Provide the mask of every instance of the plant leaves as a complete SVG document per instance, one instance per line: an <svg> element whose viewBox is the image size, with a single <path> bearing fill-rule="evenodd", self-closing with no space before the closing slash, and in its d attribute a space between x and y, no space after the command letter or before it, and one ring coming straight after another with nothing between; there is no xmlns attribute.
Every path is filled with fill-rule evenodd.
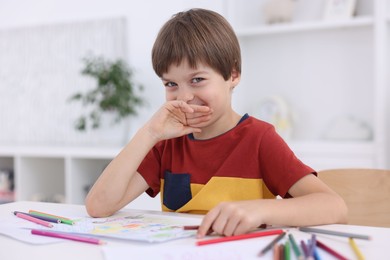
<svg viewBox="0 0 390 260"><path fill-rule="evenodd" d="M88 117L80 117L76 123L76 129L81 130L85 130L90 120L93 129L99 128L100 124L101 114L110 111L110 113L116 113L116 118L115 123L126 117L137 114L137 108L145 104L142 97L136 95L134 91L135 88L142 92L143 90L143 85L137 85L132 81L133 73L130 67L123 60L119 59L115 61L109 61L102 57L89 56L82 59L85 65L81 72L82 75L88 76L94 78L96 81L96 87L93 89L84 93L76 93L69 99L81 102L83 106L92 106L93 110Z"/></svg>

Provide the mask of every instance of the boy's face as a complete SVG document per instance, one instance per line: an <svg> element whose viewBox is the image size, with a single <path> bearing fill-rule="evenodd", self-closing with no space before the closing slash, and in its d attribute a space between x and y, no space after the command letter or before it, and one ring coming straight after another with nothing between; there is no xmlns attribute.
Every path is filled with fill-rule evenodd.
<svg viewBox="0 0 390 260"><path fill-rule="evenodd" d="M184 101L189 104L193 104L207 106L213 110L212 119L205 123L204 127L206 127L220 119L221 119L233 112L231 105L231 99L232 89L238 84L240 76L233 73L232 77L226 81L224 79L219 73L210 67L199 62L197 68L191 68L188 63L185 61L179 65L173 64L169 67L168 72L163 74L162 80L166 90L166 101L179 100Z"/></svg>

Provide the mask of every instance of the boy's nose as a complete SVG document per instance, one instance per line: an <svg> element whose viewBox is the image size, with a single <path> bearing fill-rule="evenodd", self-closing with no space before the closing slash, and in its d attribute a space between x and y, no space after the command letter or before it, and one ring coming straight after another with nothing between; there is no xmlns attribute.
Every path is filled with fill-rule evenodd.
<svg viewBox="0 0 390 260"><path fill-rule="evenodd" d="M185 102L191 101L194 97L194 96L190 91L186 90L181 90L178 95L177 99Z"/></svg>

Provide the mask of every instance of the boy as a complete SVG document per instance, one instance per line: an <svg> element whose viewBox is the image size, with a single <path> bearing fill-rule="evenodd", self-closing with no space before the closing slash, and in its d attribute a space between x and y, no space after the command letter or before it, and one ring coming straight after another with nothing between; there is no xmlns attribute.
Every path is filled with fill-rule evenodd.
<svg viewBox="0 0 390 260"><path fill-rule="evenodd" d="M231 105L232 91L239 83L241 75L241 60L239 43L231 27L223 17L212 11L201 9L193 9L174 15L161 29L152 50L153 68L164 84L166 93L166 102L136 134L115 159L107 167L91 189L86 199L86 209L92 217L103 217L113 214L145 191L152 197L161 192L162 210L206 214L198 231L198 237L203 237L210 228L216 233L228 236L246 233L263 224L299 226L346 222L347 209L342 199L316 177L313 170L299 161L271 125L247 115L241 116L234 111ZM274 195L279 195L287 199L275 200Z"/></svg>

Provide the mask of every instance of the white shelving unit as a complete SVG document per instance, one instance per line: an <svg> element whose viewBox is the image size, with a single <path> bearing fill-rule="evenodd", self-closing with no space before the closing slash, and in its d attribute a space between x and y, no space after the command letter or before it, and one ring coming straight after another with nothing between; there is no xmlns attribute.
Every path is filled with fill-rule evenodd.
<svg viewBox="0 0 390 260"><path fill-rule="evenodd" d="M0 147L0 160L1 168L9 168L14 169L15 175L15 200L54 200L60 202L64 202L82 204L89 186L93 184L106 166L115 155L119 152L120 148L104 148L98 147L94 148L76 147L36 147L16 146L4 147Z"/></svg>
<svg viewBox="0 0 390 260"><path fill-rule="evenodd" d="M44 147L14 146L6 147L0 147L0 168L9 168L14 169L15 175L15 200L39 200L71 203L74 204L84 204L84 200L89 187L94 183L108 163L118 154L121 148L93 147ZM159 198L151 199L145 193L129 205L133 208L144 209L160 209Z"/></svg>
<svg viewBox="0 0 390 260"><path fill-rule="evenodd" d="M248 112L256 115L259 105L264 98L276 96L283 98L289 106L293 119L292 136L286 140L299 157L317 170L328 168L345 167L372 167L387 168L387 145L389 141L386 129L389 125L389 108L386 101L389 96L389 66L390 0L357 0L357 15L349 19L332 21L323 19L320 12L316 15L312 13L305 13L305 9L320 10L325 1L304 1L296 7L294 19L290 22L270 25L265 23L262 12L265 1L246 1L244 5L240 0L229 0L226 9L227 16L239 38L242 50L243 68L242 81L235 94L237 108L242 112ZM371 138L349 138L349 126L340 129L345 132L346 139L327 137L335 121L340 121L345 118L354 118L361 124L369 126L371 133Z"/></svg>

